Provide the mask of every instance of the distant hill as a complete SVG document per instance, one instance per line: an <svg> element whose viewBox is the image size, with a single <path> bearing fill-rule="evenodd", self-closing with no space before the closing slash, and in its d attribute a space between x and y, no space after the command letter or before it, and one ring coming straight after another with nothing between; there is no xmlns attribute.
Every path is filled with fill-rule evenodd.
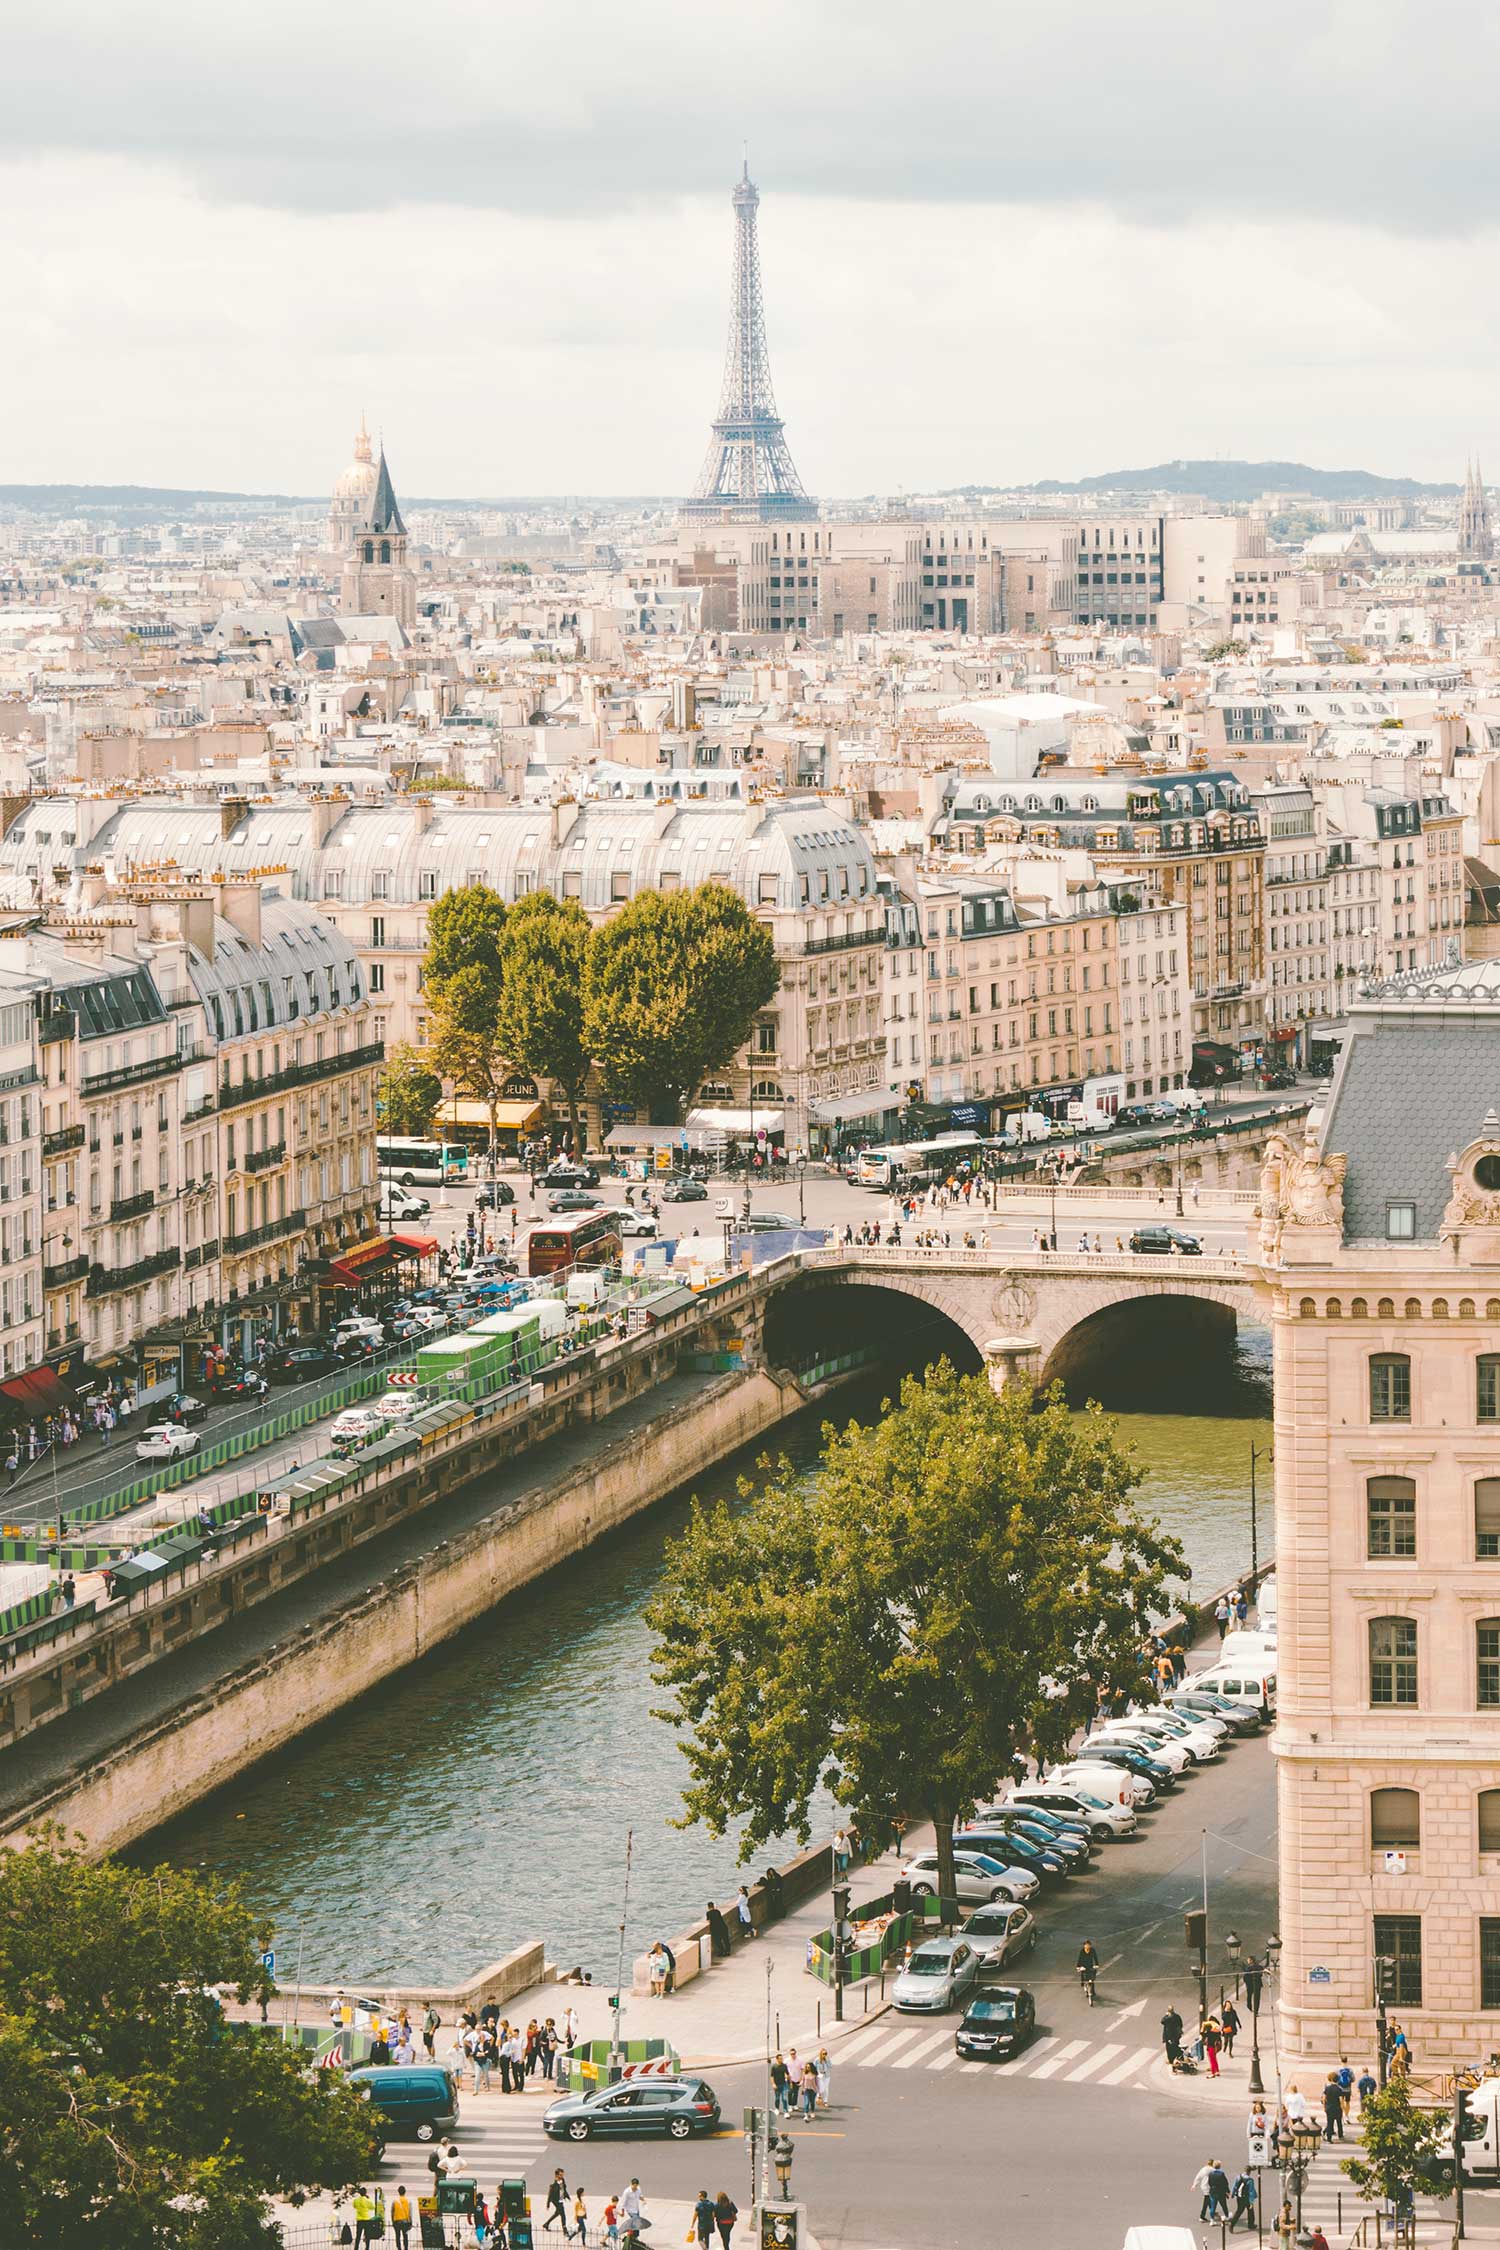
<svg viewBox="0 0 1500 2250"><path fill-rule="evenodd" d="M61 483L57 484L0 484L0 506L8 505L45 515L66 515L104 512L115 515L190 513L203 506L262 506L270 508L293 507L307 504L311 496L264 494L147 486Z"/></svg>
<svg viewBox="0 0 1500 2250"><path fill-rule="evenodd" d="M1321 470L1301 463L1281 461L1178 460L1144 468L1122 470L1068 482L1048 479L1023 489L1035 494L1129 492L1200 494L1223 504L1246 504L1267 491L1298 492L1331 502L1381 497L1444 497L1459 491L1457 483L1426 484L1413 479L1385 477L1365 470Z"/></svg>

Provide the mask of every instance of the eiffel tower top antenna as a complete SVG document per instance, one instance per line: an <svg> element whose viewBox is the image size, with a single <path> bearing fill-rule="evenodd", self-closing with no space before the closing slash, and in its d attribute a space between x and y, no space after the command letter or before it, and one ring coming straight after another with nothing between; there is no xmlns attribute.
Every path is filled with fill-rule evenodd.
<svg viewBox="0 0 1500 2250"><path fill-rule="evenodd" d="M758 190L749 175L747 145L741 177L732 190L735 236L730 318L721 398L704 464L693 494L679 512L687 521L809 521L817 519L817 504L804 489L793 464L775 403L766 339L758 247Z"/></svg>

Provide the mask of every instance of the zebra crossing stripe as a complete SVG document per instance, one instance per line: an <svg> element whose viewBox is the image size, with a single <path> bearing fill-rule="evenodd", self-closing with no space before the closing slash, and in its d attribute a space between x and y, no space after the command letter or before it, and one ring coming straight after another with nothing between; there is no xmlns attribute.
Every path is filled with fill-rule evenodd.
<svg viewBox="0 0 1500 2250"><path fill-rule="evenodd" d="M894 2068L911 2067L924 2057L928 2056L954 2036L950 2028L944 2028L919 2044L895 2063Z"/></svg>
<svg viewBox="0 0 1500 2250"><path fill-rule="evenodd" d="M1133 2051L1127 2059L1110 2070L1097 2083L1108 2085L1118 2085L1133 2077L1145 2066L1155 2059L1158 2049L1154 2047L1146 2047Z"/></svg>
<svg viewBox="0 0 1500 2250"><path fill-rule="evenodd" d="M1076 2083L1085 2079L1109 2061L1124 2052L1119 2042L1103 2046L1082 2060L1077 2066L1066 2073L1065 2083Z"/></svg>
<svg viewBox="0 0 1500 2250"><path fill-rule="evenodd" d="M1083 2040L1068 2041L1055 2055L1050 2056L1038 2067L1028 2074L1035 2080L1045 2079L1053 2075L1072 2059L1083 2053L1089 2043Z"/></svg>
<svg viewBox="0 0 1500 2250"><path fill-rule="evenodd" d="M887 2038L860 2058L862 2063L889 2062L898 2051L920 2036L920 2027L907 2027Z"/></svg>
<svg viewBox="0 0 1500 2250"><path fill-rule="evenodd" d="M1023 2069L1059 2043L1056 2035L1048 2035L1036 2041L1016 2055L989 2067L1006 2072L1015 2072Z"/></svg>
<svg viewBox="0 0 1500 2250"><path fill-rule="evenodd" d="M841 2046L835 2059L840 2064L860 2061L890 2034L891 2025L888 2018L857 2033L845 2044Z"/></svg>

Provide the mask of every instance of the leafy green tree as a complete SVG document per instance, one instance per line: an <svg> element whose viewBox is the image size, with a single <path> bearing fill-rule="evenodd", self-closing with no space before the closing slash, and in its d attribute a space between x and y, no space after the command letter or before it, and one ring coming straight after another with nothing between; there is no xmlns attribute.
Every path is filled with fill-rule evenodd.
<svg viewBox="0 0 1500 2250"><path fill-rule="evenodd" d="M509 1065L499 1027L504 981L501 954L506 918L506 906L494 890L482 883L451 890L435 902L428 917L428 942L422 970L431 1023L428 1052L431 1065L457 1093L485 1103L488 1114L490 1151L493 1160L497 1138L496 1109Z"/></svg>
<svg viewBox="0 0 1500 2250"><path fill-rule="evenodd" d="M382 1132L388 1135L422 1137L429 1135L442 1098L442 1081L415 1047L403 1042L390 1048L380 1080L377 1108Z"/></svg>
<svg viewBox="0 0 1500 2250"><path fill-rule="evenodd" d="M731 888L714 882L682 892L643 892L593 935L585 958L583 1040L612 1095L649 1108L654 1122L678 1123L703 1079L728 1064L748 1038L757 1014L778 990L779 974L772 938Z"/></svg>
<svg viewBox="0 0 1500 2250"><path fill-rule="evenodd" d="M500 948L502 983L499 1035L507 1055L531 1073L554 1080L567 1099L574 1151L583 1150L578 1107L590 1061L583 1039L583 975L591 934L588 918L576 900L558 900L540 891L521 897L507 916Z"/></svg>
<svg viewBox="0 0 1500 2250"><path fill-rule="evenodd" d="M1364 2103L1361 2114L1364 2155L1343 2160L1342 2168L1365 2198L1399 2204L1418 2191L1447 2195L1452 2183L1450 2157L1453 2127L1451 2113L1418 2108L1405 2075L1399 2075Z"/></svg>
<svg viewBox="0 0 1500 2250"><path fill-rule="evenodd" d="M228 2023L209 1987L227 1984L243 2000L267 1989L258 1956L269 1937L233 1888L163 1867L149 1873L85 1860L54 1827L0 1855L0 2236L14 2250L247 2250L281 2240L266 2216L266 2196L289 2198L357 2182L372 2160L368 2110L339 2074L306 2069L304 2056L254 2026Z"/></svg>
<svg viewBox="0 0 1500 2250"><path fill-rule="evenodd" d="M1021 1744L1055 1746L1093 1709L1098 1693L1139 1684L1144 1636L1181 1568L1181 1550L1131 1503L1139 1474L1099 1410L1073 1417L1056 1389L1040 1405L1019 1385L997 1395L984 1376L962 1378L942 1361L872 1425L826 1426L821 1473L805 1485L780 1461L746 1510L695 1507L646 1615L654 1633L653 1677L674 1696L663 1716L680 1729L690 1773L684 1815L717 1835L743 1819L742 1859L788 1829L808 1839L812 1795L823 1784L872 1836L921 1814L935 1824L942 1890L952 1895L954 1820L990 1798Z"/></svg>

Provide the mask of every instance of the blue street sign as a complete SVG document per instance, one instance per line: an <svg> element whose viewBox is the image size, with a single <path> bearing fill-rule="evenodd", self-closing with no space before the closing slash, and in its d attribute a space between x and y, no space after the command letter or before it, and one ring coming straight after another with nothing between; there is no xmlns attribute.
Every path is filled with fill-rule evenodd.
<svg viewBox="0 0 1500 2250"><path fill-rule="evenodd" d="M261 1959L261 1964L269 1975L275 1975L276 1957L273 1949L262 1952Z"/></svg>

